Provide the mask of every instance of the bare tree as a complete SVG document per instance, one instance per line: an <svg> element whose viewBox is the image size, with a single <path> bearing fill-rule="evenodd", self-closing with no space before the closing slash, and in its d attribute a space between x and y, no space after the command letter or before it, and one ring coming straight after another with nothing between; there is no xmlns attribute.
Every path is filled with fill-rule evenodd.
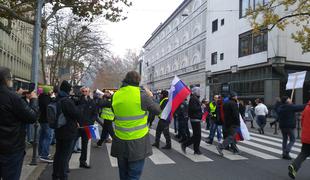
<svg viewBox="0 0 310 180"><path fill-rule="evenodd" d="M100 68L105 60L107 55L109 54L108 46L109 44L105 37L102 34L102 33L96 30L92 27L92 23L83 24L75 20L73 16L68 18L63 16L56 16L55 20L53 24L49 33L48 44L48 53L49 55L47 60L50 67L50 81L53 85L58 83L59 79L59 73L61 69L66 69L69 71L72 84L79 84L86 74L90 74Z"/></svg>
<svg viewBox="0 0 310 180"><path fill-rule="evenodd" d="M127 72L132 70L136 70L139 62L139 57L135 51L133 50L127 50L126 54L125 54L124 58L122 58L115 56L111 56L103 65L96 75L95 80L94 78L93 86L96 88L101 88L99 89L106 88L118 88L121 86L123 78L124 78Z"/></svg>

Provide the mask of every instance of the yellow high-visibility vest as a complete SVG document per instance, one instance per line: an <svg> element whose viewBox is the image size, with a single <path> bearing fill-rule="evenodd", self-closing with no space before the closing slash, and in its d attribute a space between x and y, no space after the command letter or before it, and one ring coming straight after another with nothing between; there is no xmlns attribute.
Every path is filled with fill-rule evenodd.
<svg viewBox="0 0 310 180"><path fill-rule="evenodd" d="M115 134L117 138L124 140L133 140L138 139L143 137L147 134L149 130L147 124L147 112L141 109L141 101L140 88L133 86L126 86L121 88L113 95L112 104L113 109L115 117Z"/></svg>
<svg viewBox="0 0 310 180"><path fill-rule="evenodd" d="M160 107L166 99L167 101L168 99L168 98L165 98L160 101ZM157 116L161 119L161 116L162 112Z"/></svg>

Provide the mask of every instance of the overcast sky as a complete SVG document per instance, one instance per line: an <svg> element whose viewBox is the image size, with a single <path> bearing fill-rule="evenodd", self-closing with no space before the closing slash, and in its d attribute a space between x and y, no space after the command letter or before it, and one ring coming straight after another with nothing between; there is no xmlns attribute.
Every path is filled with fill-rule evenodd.
<svg viewBox="0 0 310 180"><path fill-rule="evenodd" d="M180 4L184 0L132 0L133 6L127 8L128 12L127 19L124 21L116 23L104 23L101 27L111 41L112 44L111 49L113 53L119 56L123 56L127 49L134 49L138 52L151 35L153 31L157 28L160 23L165 21Z"/></svg>

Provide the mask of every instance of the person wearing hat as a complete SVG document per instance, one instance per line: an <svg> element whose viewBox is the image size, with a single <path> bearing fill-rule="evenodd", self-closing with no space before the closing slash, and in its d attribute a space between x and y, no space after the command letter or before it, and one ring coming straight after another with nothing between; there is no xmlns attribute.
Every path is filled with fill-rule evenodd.
<svg viewBox="0 0 310 180"><path fill-rule="evenodd" d="M64 115L66 120L66 124L59 128L55 129L56 145L56 149L54 157L53 167L53 171L52 176L53 180L61 179L62 180L68 180L68 170L70 157L72 153L72 150L74 146L78 131L78 121L80 117L80 113L77 108L74 102L69 95L72 88L69 82L63 81L60 86L60 90L56 99L57 102L59 102L61 110Z"/></svg>
<svg viewBox="0 0 310 180"><path fill-rule="evenodd" d="M40 112L39 121L40 125L39 138L38 150L39 156L41 161L45 162L49 162L50 163L54 161L49 157L49 147L52 141L52 130L49 126L47 119L47 107L51 102L50 91L51 93L51 88L47 86L44 86L43 89L43 93L39 95L38 99L39 101L39 106Z"/></svg>
<svg viewBox="0 0 310 180"><path fill-rule="evenodd" d="M169 131L169 127L170 121L165 119L161 119L161 114L157 117L159 117L158 126L157 124L156 133L155 142L152 146L159 148L160 140L161 133L163 133L166 140L166 145L161 149L171 149L171 139ZM160 92L162 93L161 94L160 107L162 111L164 111L163 110L167 104L168 100L168 91L164 90Z"/></svg>
<svg viewBox="0 0 310 180"><path fill-rule="evenodd" d="M201 136L201 121L203 113L202 112L201 104L199 99L200 95L200 88L198 87L193 87L192 89L192 93L190 97L188 108L188 116L190 120L193 132L193 136L189 139L181 144L182 151L185 153L186 151L186 147L192 145L193 143L194 149L194 154L200 155L201 154L199 146L200 146Z"/></svg>
<svg viewBox="0 0 310 180"><path fill-rule="evenodd" d="M216 147L220 155L222 156L224 155L222 151L223 151L223 149L230 147L228 146L231 145L233 146L237 154L239 151L236 145L236 143L235 136L237 132L237 129L240 128L240 122L239 111L237 101L238 101L237 94L236 92L231 92L230 95L229 101L223 105L224 115L224 128L226 132L226 136L223 142L224 143L219 143Z"/></svg>

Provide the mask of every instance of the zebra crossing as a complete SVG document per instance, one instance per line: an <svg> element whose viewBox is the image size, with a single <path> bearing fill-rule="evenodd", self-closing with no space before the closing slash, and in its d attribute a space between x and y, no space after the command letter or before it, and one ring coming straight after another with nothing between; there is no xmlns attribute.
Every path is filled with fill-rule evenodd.
<svg viewBox="0 0 310 180"><path fill-rule="evenodd" d="M205 140L209 135L209 131L202 129L202 139L200 145L201 151L204 152L200 155L194 155L194 151L189 147L186 151L186 153L182 153L181 144L172 138L172 150L166 150L158 149L153 147L153 155L147 158L155 165L174 165L178 162L172 157L168 157L175 153L182 157L182 159L196 163L212 163L220 159L228 160L233 161L239 161L250 160L254 158L258 158L264 160L277 160L281 159L282 153L282 138L268 136L254 133L250 133L251 135L251 141L243 141L238 143L238 147L242 153L238 154L233 154L232 152L225 150L223 152L225 157L220 157L218 152L216 149L217 141L215 137L214 142L216 142L212 145L206 143ZM111 144L105 144L104 149L108 155L111 167L118 167L116 158L110 156L111 150ZM78 158L80 154L74 154L71 159L70 164L70 169L77 169L79 164ZM300 151L301 145L302 143L296 142L294 146L290 155L295 159ZM151 129L150 130L150 135L155 138L155 130ZM89 143L88 148L88 160L89 162L90 153L91 143ZM162 134L160 141L165 144L165 139ZM170 128L169 130L172 135L174 134L174 130Z"/></svg>

